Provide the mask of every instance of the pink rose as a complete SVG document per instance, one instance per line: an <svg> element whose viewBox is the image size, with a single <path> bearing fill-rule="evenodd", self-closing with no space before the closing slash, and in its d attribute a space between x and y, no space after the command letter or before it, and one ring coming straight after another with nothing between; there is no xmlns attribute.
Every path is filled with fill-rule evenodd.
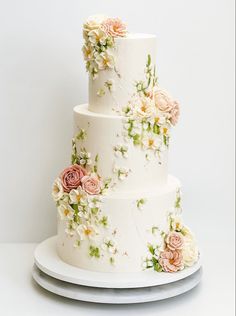
<svg viewBox="0 0 236 316"><path fill-rule="evenodd" d="M101 191L101 184L98 178L94 176L84 176L81 181L82 185L82 189L86 192L91 195L96 195L100 193Z"/></svg>
<svg viewBox="0 0 236 316"><path fill-rule="evenodd" d="M184 240L183 235L180 233L176 232L173 232L169 233L166 239L166 243L168 248L171 250L181 250L183 248Z"/></svg>
<svg viewBox="0 0 236 316"><path fill-rule="evenodd" d="M180 113L180 110L179 105L177 101L174 101L173 106L170 112L170 118L171 124L176 125L178 121Z"/></svg>
<svg viewBox="0 0 236 316"><path fill-rule="evenodd" d="M173 100L167 93L167 92L161 90L157 90L155 93L154 97L155 99L155 104L158 109L163 112L168 114L168 116L172 125L176 125L177 124L180 112L179 106L178 102Z"/></svg>
<svg viewBox="0 0 236 316"><path fill-rule="evenodd" d="M67 168L61 173L60 177L62 181L62 185L64 189L64 191L68 193L73 189L79 188L77 187L81 185L81 179L85 176L87 175L87 171L82 167L79 165L75 164Z"/></svg>
<svg viewBox="0 0 236 316"><path fill-rule="evenodd" d="M167 248L160 254L159 262L165 272L176 272L182 269L183 269L183 257L181 251L177 250L175 250L173 251Z"/></svg>
<svg viewBox="0 0 236 316"><path fill-rule="evenodd" d="M106 34L111 36L114 37L124 37L126 34L127 33L126 26L119 18L107 18L102 24L102 29Z"/></svg>

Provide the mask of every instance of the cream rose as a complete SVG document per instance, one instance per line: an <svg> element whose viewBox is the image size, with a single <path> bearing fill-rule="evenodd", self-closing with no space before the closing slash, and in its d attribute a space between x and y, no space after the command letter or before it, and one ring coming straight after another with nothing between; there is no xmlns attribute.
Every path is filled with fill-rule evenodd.
<svg viewBox="0 0 236 316"><path fill-rule="evenodd" d="M193 264L197 262L199 255L198 247L197 246L193 236L191 235L186 235L184 238L184 246L182 252L184 265L188 267L193 265Z"/></svg>
<svg viewBox="0 0 236 316"><path fill-rule="evenodd" d="M100 28L102 23L103 23L103 21L107 19L105 16L101 15L95 15L97 16L92 16L88 18L88 20L84 23L83 28L84 30L88 32L92 30Z"/></svg>
<svg viewBox="0 0 236 316"><path fill-rule="evenodd" d="M82 189L86 192L91 195L98 195L101 191L101 184L99 179L95 176L84 176L81 181L82 185Z"/></svg>
<svg viewBox="0 0 236 316"><path fill-rule="evenodd" d="M180 233L176 232L172 232L167 235L166 240L167 247L171 250L181 250L183 248L184 240L183 235Z"/></svg>

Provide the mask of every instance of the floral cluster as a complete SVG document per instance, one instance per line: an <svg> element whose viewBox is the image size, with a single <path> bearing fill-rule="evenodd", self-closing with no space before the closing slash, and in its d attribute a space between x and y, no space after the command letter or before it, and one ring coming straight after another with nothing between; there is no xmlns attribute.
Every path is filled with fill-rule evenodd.
<svg viewBox="0 0 236 316"><path fill-rule="evenodd" d="M107 228L108 224L108 218L102 213L102 196L108 188L110 183L109 179L102 181L97 172L97 168L98 156L95 157L95 164L93 167L90 154L86 150L85 148L81 148L81 152L77 152L75 140L72 141L72 165L63 170L59 176L54 182L52 192L52 196L56 204L61 221L62 220L66 222L66 227L65 231L68 236L75 237L75 247L79 247L83 240L87 240L91 241L88 251L91 257L99 258L101 253L106 248L109 254L107 255L116 253L115 246L115 242L106 236L102 245L96 245L95 237L99 234L102 228Z"/></svg>
<svg viewBox="0 0 236 316"><path fill-rule="evenodd" d="M173 213L169 215L169 229L167 233L161 232L162 239L162 243L158 246L148 245L149 254L144 260L144 268L148 269L152 268L158 272L176 272L181 270L192 265L197 262L199 255L198 249L196 244L195 239L189 228L183 225L181 217L177 213Z"/></svg>
<svg viewBox="0 0 236 316"><path fill-rule="evenodd" d="M125 137L132 140L134 144L139 146L142 148L153 152L159 156L165 150L169 143L170 129L172 126L176 125L179 117L179 106L178 102L174 100L164 91L159 89L157 85L157 80L155 67L152 67L151 61L151 57L149 54L146 66L146 80L142 81L136 82L136 91L131 98L127 106L123 108L122 113L125 117L124 121Z"/></svg>
<svg viewBox="0 0 236 316"><path fill-rule="evenodd" d="M91 74L94 79L97 77L100 70L111 69L115 69L115 61L113 51L115 47L115 43L114 39L118 37L122 37L126 36L127 31L126 26L120 19L116 18L107 18L103 16L96 16L90 18L83 26L83 34L85 42L83 49L84 58L86 62L87 71Z"/></svg>

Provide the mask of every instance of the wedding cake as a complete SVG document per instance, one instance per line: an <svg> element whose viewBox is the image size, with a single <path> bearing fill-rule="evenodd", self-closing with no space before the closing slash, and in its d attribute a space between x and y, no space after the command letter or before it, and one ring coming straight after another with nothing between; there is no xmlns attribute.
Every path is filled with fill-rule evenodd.
<svg viewBox="0 0 236 316"><path fill-rule="evenodd" d="M171 128L176 125L179 115L179 104L165 91L159 88L155 62L156 54L156 36L147 34L129 34L121 19L96 16L90 18L83 26L84 45L83 50L86 67L89 74L89 103L76 106L74 110L74 137L72 141L72 150L71 165L64 170L54 182L52 194L58 210L58 226L57 249L58 255L64 262L82 269L103 272L144 272L151 269L157 272L176 272L193 265L198 261L199 254L193 234L182 222L181 194L179 180L168 174L168 150Z"/></svg>

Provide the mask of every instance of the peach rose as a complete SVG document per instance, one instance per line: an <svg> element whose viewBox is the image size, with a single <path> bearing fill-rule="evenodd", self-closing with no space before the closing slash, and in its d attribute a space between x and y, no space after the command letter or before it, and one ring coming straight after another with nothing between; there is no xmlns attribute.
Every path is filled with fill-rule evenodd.
<svg viewBox="0 0 236 316"><path fill-rule="evenodd" d="M183 269L183 257L181 251L177 250L175 250L173 251L167 248L160 254L159 262L161 266L165 272L176 272L182 269Z"/></svg>
<svg viewBox="0 0 236 316"><path fill-rule="evenodd" d="M176 232L172 232L168 234L166 240L167 247L171 250L181 250L183 248L184 240L184 239L181 233Z"/></svg>
<svg viewBox="0 0 236 316"><path fill-rule="evenodd" d="M168 92L163 91L159 89L155 91L154 97L156 106L160 111L168 113L172 110L172 104L173 102L171 98L167 93Z"/></svg>
<svg viewBox="0 0 236 316"><path fill-rule="evenodd" d="M170 118L171 124L176 125L178 121L180 113L180 109L179 104L176 100L175 102L174 100L172 108L170 112Z"/></svg>
<svg viewBox="0 0 236 316"><path fill-rule="evenodd" d="M166 92L158 89L159 90L156 90L154 95L155 103L156 107L162 112L167 113L169 118L172 125L176 125L177 124L180 112L179 106L178 102L173 100Z"/></svg>
<svg viewBox="0 0 236 316"><path fill-rule="evenodd" d="M100 193L101 191L101 184L99 180L96 176L84 176L81 181L82 185L82 189L86 192L91 195L96 195Z"/></svg>
<svg viewBox="0 0 236 316"><path fill-rule="evenodd" d="M126 34L127 33L126 26L119 18L108 18L103 22L101 26L103 31L108 35L112 36L113 37L124 37Z"/></svg>
<svg viewBox="0 0 236 316"><path fill-rule="evenodd" d="M68 193L73 189L79 188L77 187L81 185L81 179L85 176L87 175L87 171L82 167L79 165L75 164L67 168L61 173L60 177L62 181L62 185L64 189L64 191Z"/></svg>

